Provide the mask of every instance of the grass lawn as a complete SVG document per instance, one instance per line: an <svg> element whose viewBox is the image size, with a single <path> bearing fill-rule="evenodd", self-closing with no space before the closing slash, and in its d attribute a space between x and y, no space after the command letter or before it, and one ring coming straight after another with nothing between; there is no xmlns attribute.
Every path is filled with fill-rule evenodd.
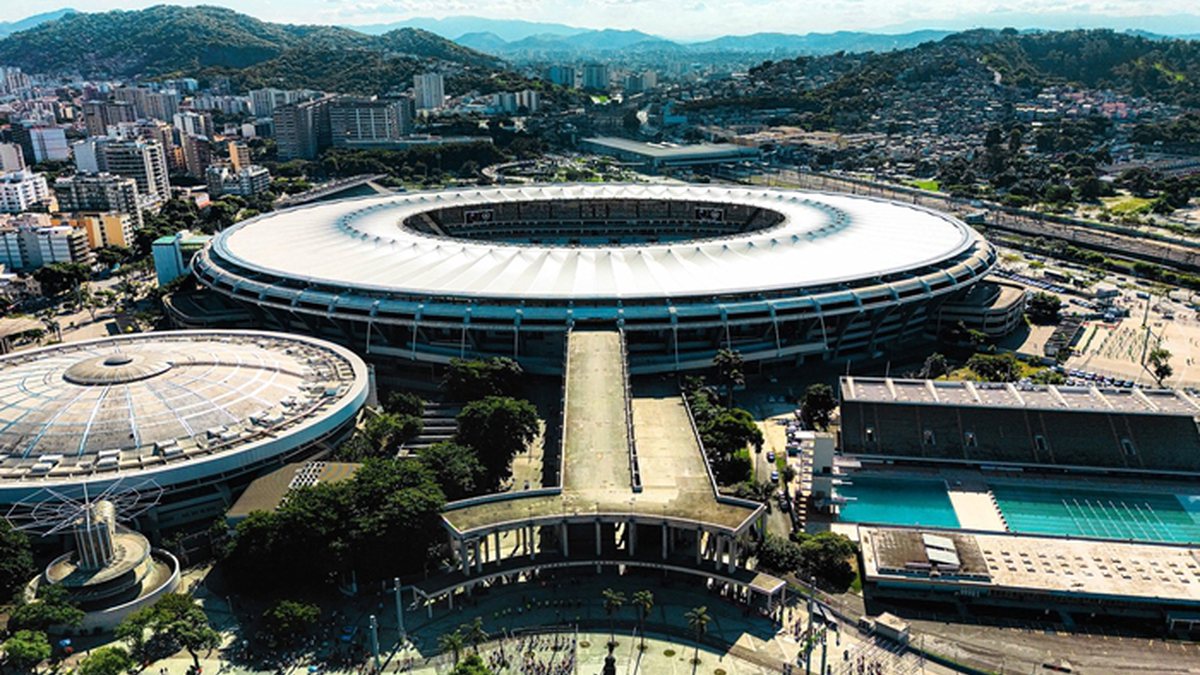
<svg viewBox="0 0 1200 675"><path fill-rule="evenodd" d="M922 179L918 180L909 181L909 185L916 188L928 191L933 191L935 192L940 191L940 184L938 180L934 179Z"/></svg>
<svg viewBox="0 0 1200 675"><path fill-rule="evenodd" d="M1128 196L1122 197L1105 198L1102 200L1111 213L1118 215L1124 215L1145 213L1149 211L1152 201L1151 199Z"/></svg>

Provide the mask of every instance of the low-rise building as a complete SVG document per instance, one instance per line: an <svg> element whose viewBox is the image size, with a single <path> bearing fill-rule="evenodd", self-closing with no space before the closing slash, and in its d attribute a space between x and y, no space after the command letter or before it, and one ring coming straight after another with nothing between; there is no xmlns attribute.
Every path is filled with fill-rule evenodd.
<svg viewBox="0 0 1200 675"><path fill-rule="evenodd" d="M24 213L16 216L8 216L0 221L0 264L7 268L23 271L33 270L52 263L77 263L90 264L95 260L88 245L85 232L69 225L54 225L47 214Z"/></svg>
<svg viewBox="0 0 1200 675"><path fill-rule="evenodd" d="M232 195L248 197L264 193L270 189L271 176L268 170L264 167L256 165L251 165L238 169L233 169L223 166L209 166L205 174L210 196Z"/></svg>
<svg viewBox="0 0 1200 675"><path fill-rule="evenodd" d="M94 249L109 246L127 248L132 247L135 229L133 216L128 213L111 211L102 213L84 213L62 214L55 219L56 224L67 225L81 230L85 233L89 248Z"/></svg>
<svg viewBox="0 0 1200 675"><path fill-rule="evenodd" d="M164 286L181 277L189 274L191 260L194 255L205 246L212 237L210 235L196 234L185 229L173 235L161 237L152 243L152 253L157 279L160 286Z"/></svg>

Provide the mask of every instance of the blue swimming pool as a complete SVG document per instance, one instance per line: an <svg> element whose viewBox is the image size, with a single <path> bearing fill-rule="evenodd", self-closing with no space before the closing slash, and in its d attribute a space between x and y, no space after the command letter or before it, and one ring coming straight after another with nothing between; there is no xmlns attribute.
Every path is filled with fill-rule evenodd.
<svg viewBox="0 0 1200 675"><path fill-rule="evenodd" d="M1000 483L991 485L993 495L1011 531L1022 532L1175 543L1200 543L1200 495L1181 495L1120 490L1080 489L1046 485L1032 486Z"/></svg>
<svg viewBox="0 0 1200 675"><path fill-rule="evenodd" d="M945 481L919 478L855 476L849 478L850 484L837 487L837 493L849 500L841 507L840 520L850 522L958 528L959 523L948 495Z"/></svg>

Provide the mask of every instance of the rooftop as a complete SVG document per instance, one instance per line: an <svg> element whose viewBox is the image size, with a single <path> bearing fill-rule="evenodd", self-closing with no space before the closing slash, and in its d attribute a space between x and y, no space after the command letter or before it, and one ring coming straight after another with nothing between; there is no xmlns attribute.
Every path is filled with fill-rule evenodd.
<svg viewBox="0 0 1200 675"><path fill-rule="evenodd" d="M361 465L357 463L314 461L310 462L288 464L251 482L231 507L226 511L226 519L239 520L256 511L273 511L284 503L292 490L322 483L335 483L350 479Z"/></svg>
<svg viewBox="0 0 1200 675"><path fill-rule="evenodd" d="M859 526L859 535L867 581L910 579L924 583L962 584L1059 594L1066 593L1200 602L1200 549L1176 545L1056 538L999 533L936 532L910 528Z"/></svg>
<svg viewBox="0 0 1200 675"><path fill-rule="evenodd" d="M1072 386L901 379L869 377L842 377L841 382L841 400L856 402L1014 408L1038 410L1187 416L1200 417L1200 404L1183 391L1164 389L1148 389L1100 388L1092 386Z"/></svg>
<svg viewBox="0 0 1200 675"><path fill-rule="evenodd" d="M29 485L108 478L236 452L260 442L277 443L294 429L315 423L365 395L365 367L359 359L342 348L315 339L279 334L236 331L192 331L143 334L59 345L0 358L0 488L9 483Z"/></svg>
<svg viewBox="0 0 1200 675"><path fill-rule="evenodd" d="M870 198L755 187L585 184L464 189L345 200L278 211L239 223L217 235L210 246L211 259L219 266L324 286L432 297L568 300L709 297L829 286L944 264L980 245L981 237L957 219L914 206ZM682 229L720 221L728 211L778 214L770 226L723 236L684 240L580 246L441 236L419 231L409 224L449 209L469 223L488 222L501 205L520 213L546 212L564 203L581 205L602 201L610 203L585 207L590 213L609 214L626 204L654 202L675 207L662 209ZM608 215L591 215L599 227L613 219ZM620 221L639 218L630 205ZM494 225L519 230L523 221Z"/></svg>
<svg viewBox="0 0 1200 675"><path fill-rule="evenodd" d="M757 148L733 144L700 143L679 145L680 144L645 142L616 137L595 137L583 139L583 142L607 147L625 152L641 154L654 159L687 159L721 157L751 157L759 155Z"/></svg>

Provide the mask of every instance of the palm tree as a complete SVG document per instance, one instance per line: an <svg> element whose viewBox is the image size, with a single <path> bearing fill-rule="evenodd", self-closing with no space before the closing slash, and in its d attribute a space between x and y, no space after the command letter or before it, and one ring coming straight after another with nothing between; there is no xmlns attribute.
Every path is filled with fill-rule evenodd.
<svg viewBox="0 0 1200 675"><path fill-rule="evenodd" d="M614 616L621 608L625 604L626 599L623 593L607 588L602 593L604 601L604 608L610 619L610 649L615 643L615 625Z"/></svg>
<svg viewBox="0 0 1200 675"><path fill-rule="evenodd" d="M651 591L647 590L641 590L634 593L632 597L632 605L638 609L638 620L639 630L641 637L639 649L644 651L645 647L644 636L644 628L645 620L654 605L654 597Z"/></svg>
<svg viewBox="0 0 1200 675"><path fill-rule="evenodd" d="M735 350L725 348L717 351L712 362L717 369L720 377L726 388L727 394L727 407L732 407L733 401L733 391L735 386L745 385L744 360L741 354Z"/></svg>
<svg viewBox="0 0 1200 675"><path fill-rule="evenodd" d="M696 642L693 663L699 663L698 651L701 639L707 630L707 626L711 620L711 616L708 614L706 606L700 606L691 610L684 615L689 627L694 631Z"/></svg>
<svg viewBox="0 0 1200 675"><path fill-rule="evenodd" d="M475 617L471 623L461 625L459 631L464 637L467 642L471 644L475 653L478 654L478 647L480 643L484 642L488 639L489 635L483 628L481 617Z"/></svg>
<svg viewBox="0 0 1200 675"><path fill-rule="evenodd" d="M454 666L458 664L461 652L465 645L464 637L460 629L455 631L441 635L438 639L438 646L444 652L448 651L452 653Z"/></svg>

